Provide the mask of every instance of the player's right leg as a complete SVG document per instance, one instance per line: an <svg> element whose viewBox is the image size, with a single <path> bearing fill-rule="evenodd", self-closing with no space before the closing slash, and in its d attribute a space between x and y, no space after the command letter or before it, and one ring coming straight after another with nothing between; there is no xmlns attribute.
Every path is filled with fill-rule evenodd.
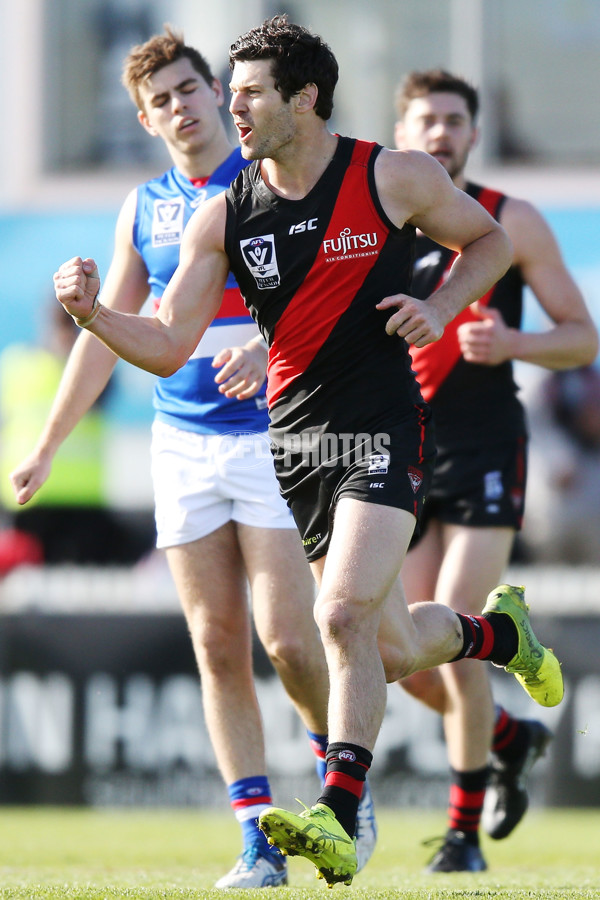
<svg viewBox="0 0 600 900"><path fill-rule="evenodd" d="M284 852L306 856L330 884L340 881L350 883L356 871L357 863L353 837L359 800L385 707L386 697L385 677L377 645L380 609L396 579L414 524L414 518L405 511L343 497L338 503L328 556L314 563L320 583L316 614L327 658L330 678L328 767L324 789L316 804L299 814L276 808L266 811L260 818L261 827ZM388 553L380 552L383 546L390 548ZM406 623L411 621L405 609Z"/></svg>
<svg viewBox="0 0 600 900"><path fill-rule="evenodd" d="M220 888L250 888L281 885L287 882L285 862L269 848L257 827L257 818L262 809L273 803L267 778L262 723L254 682L251 629L244 571L234 523L230 522L216 531L190 544L168 548L167 556L185 614L200 675L205 719L219 769L228 788L232 807L242 828L243 851L233 869L215 884Z"/></svg>
<svg viewBox="0 0 600 900"><path fill-rule="evenodd" d="M252 606L257 633L272 663L307 730L319 735L327 733L327 709L329 686L326 662L314 617L315 583L304 555L297 528L264 528L237 524L238 536L251 589Z"/></svg>
<svg viewBox="0 0 600 900"><path fill-rule="evenodd" d="M529 803L527 788L527 780L532 767L540 757L545 755L546 749L553 737L552 733L543 723L536 720L513 719L503 708L498 707L490 775L483 809L482 824L489 836L497 840L507 837L520 822L527 810Z"/></svg>
<svg viewBox="0 0 600 900"><path fill-rule="evenodd" d="M238 525L238 535L250 584L255 625L259 637L288 694L305 726L315 757L317 773L321 783L325 780L328 739L327 707L329 687L327 668L322 645L314 618L315 586L294 520L279 490L270 451L265 453L270 444L267 435L240 435L230 441L230 465L222 469L229 495L234 499L232 516ZM366 782L359 804L356 831L357 872L365 866L375 849L377 833L374 805L369 786Z"/></svg>
<svg viewBox="0 0 600 900"><path fill-rule="evenodd" d="M237 541L235 525L230 522L205 537L185 545L167 548L167 557L190 632L195 656L200 673L206 722L221 773L228 784L246 776L264 772L264 752L260 714L254 684L251 650L251 625L247 607L247 594L241 554Z"/></svg>
<svg viewBox="0 0 600 900"><path fill-rule="evenodd" d="M450 762L453 774L447 840L430 865L430 871L478 871L486 866L477 845L487 777L487 762L492 725L496 714L492 707L487 666L472 660L462 660L433 672L417 674L401 683L409 692L443 715ZM513 529L493 527L479 528L443 524L433 518L424 536L409 554L403 570L404 579L414 599L431 589L431 572L438 571L434 592L435 599L460 612L476 615L481 607L481 600L500 579L507 562L513 538ZM529 732L523 723L500 710L504 723L493 744L493 783L497 788L487 804L487 829L503 837L512 830L524 813L528 802L523 780L515 775L521 765L530 767L543 750L548 739L538 751L537 741L529 741ZM497 750L506 755L507 761L499 761ZM547 731L539 722L534 727Z"/></svg>
<svg viewBox="0 0 600 900"><path fill-rule="evenodd" d="M479 832L488 774L488 759L495 715L489 676L489 666L483 661L461 660L451 665L443 666L440 670L445 685L447 700L443 720L451 772L451 786L448 810L448 830L445 843L429 866L429 871L480 871L486 867L479 845ZM480 613L482 600L500 579L507 563L514 536L512 528L484 527L479 528L438 523L445 551L436 586L435 599L458 612L474 615Z"/></svg>
<svg viewBox="0 0 600 900"><path fill-rule="evenodd" d="M272 853L257 825L258 813L272 801L266 770L262 722L255 690L252 659L252 637L245 571L235 525L231 520L231 504L220 496L218 485L218 443L209 436L191 434L160 425L153 429L153 476L155 491L158 546L164 548L186 618L202 683L202 697L207 727L219 769L228 787L231 805L242 829L243 851L232 871L217 883L219 887L264 887L287 883L286 866L280 855Z"/></svg>

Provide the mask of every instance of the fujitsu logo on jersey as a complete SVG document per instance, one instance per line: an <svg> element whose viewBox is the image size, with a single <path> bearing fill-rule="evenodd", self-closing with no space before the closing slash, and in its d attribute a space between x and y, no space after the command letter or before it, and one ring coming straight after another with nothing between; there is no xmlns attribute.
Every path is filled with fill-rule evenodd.
<svg viewBox="0 0 600 900"><path fill-rule="evenodd" d="M347 259L354 258L358 256L375 255L377 251L369 248L377 248L378 240L377 232L358 234L352 234L350 228L345 228L340 233L338 238L327 239L323 241L323 249L326 257L330 258L326 261L331 261L334 257L337 259L343 258Z"/></svg>

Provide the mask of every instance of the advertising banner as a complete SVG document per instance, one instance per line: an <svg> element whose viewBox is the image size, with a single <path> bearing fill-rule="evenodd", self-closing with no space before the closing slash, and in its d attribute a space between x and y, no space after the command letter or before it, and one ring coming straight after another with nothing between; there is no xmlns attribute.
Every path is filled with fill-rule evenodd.
<svg viewBox="0 0 600 900"><path fill-rule="evenodd" d="M51 614L26 612L2 616L0 634L0 802L6 804L50 804L183 806L224 804L225 794L204 722L200 682L183 616L177 613L136 614ZM560 647L566 683L566 698L557 709L537 708L511 676L493 670L494 697L518 716L542 719L556 734L547 756L536 765L531 778L531 803L554 805L600 805L600 656L597 652L600 618L589 615L572 617L544 616L538 629L541 639ZM376 799L390 806L445 806L447 789L447 761L440 719L394 685L390 685L385 719L376 749L371 780ZM306 734L260 646L255 644L255 666L267 744L269 773L277 802L291 802L295 796L313 797L318 785Z"/></svg>

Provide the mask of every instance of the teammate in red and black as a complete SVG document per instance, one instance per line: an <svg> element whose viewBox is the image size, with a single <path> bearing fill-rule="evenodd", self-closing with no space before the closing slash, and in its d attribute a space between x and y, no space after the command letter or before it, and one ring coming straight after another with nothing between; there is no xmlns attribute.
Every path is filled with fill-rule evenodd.
<svg viewBox="0 0 600 900"><path fill-rule="evenodd" d="M522 521L525 494L527 430L524 411L513 376L513 358L555 369L569 368L591 362L597 351L597 335L581 294L563 263L557 244L542 216L528 203L465 180L464 170L470 151L477 139L478 94L471 85L449 73L437 70L409 74L399 89L397 99L396 147L424 151L436 158L459 187L485 207L505 228L513 243L513 262L508 272L477 303L465 309L447 327L440 341L410 351L423 394L433 409L438 457L418 540L408 555L401 574L409 601L434 600L463 613L477 612L481 596L500 580ZM478 831L483 808L483 826L494 839L508 836L527 809L526 777L533 763L544 751L552 735L540 721L516 719L499 706L494 709L486 666L458 664L415 675L402 683L404 687L443 715L452 776L446 840L428 867L430 871L482 870L486 865L479 848ZM416 296L426 299L447 277L455 255L419 234L412 289ZM526 334L520 331L523 289L527 284L554 324L544 334ZM490 745L492 750L489 786L484 806Z"/></svg>
<svg viewBox="0 0 600 900"><path fill-rule="evenodd" d="M269 346L268 400L278 479L302 534L319 588L315 611L330 674L326 784L316 804L299 815L273 807L259 816L260 827L284 853L305 855L329 883L351 882L356 870L354 836L356 813L386 705L386 682L465 656L489 659L513 672L526 691L546 707L561 702L563 687L558 660L532 634L521 589L504 585L490 593L482 615L462 616L438 604L424 603L408 609L398 576L420 512L433 465L429 412L411 370L407 344L423 346L440 338L448 321L485 293L509 267L511 252L506 233L481 205L454 187L445 170L425 153L403 153L339 137L328 130L338 69L334 55L321 38L277 15L238 39L230 50L232 112L244 157L253 161L226 193L209 200L192 218L183 236L180 263L153 318L130 317L94 304L99 282L94 260L75 257L54 275L58 299L88 329L127 361L165 376L183 364L217 310L230 267ZM461 254L447 280L426 302L411 297L410 279L416 227Z"/></svg>

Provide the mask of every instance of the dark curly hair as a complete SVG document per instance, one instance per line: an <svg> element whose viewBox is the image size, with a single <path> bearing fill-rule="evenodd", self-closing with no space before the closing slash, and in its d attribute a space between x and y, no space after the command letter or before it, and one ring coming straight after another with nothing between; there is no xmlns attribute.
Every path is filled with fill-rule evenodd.
<svg viewBox="0 0 600 900"><path fill-rule="evenodd" d="M303 27L289 22L286 15L277 15L241 36L231 45L229 55L229 66L232 71L236 62L267 59L272 61L271 72L277 89L286 103L308 84L315 84L318 89L318 96L314 112L326 121L331 117L333 106L333 96L338 77L338 64L329 46L317 35L313 34Z"/></svg>

